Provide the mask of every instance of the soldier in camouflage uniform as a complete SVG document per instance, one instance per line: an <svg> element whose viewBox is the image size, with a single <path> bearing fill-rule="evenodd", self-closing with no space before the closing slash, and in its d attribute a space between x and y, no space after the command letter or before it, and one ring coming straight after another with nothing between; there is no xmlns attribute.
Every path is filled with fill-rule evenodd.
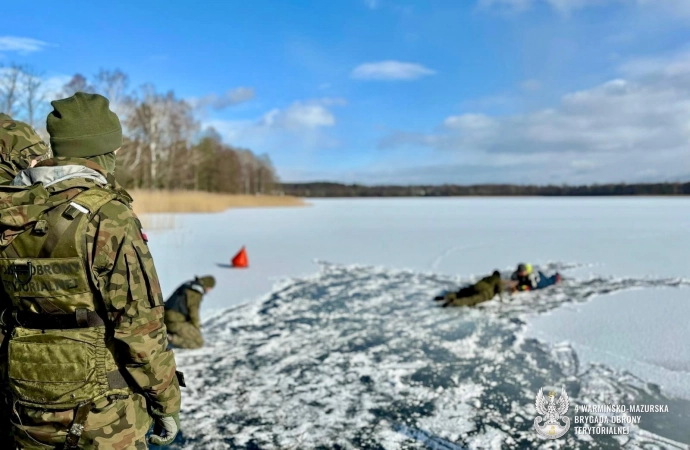
<svg viewBox="0 0 690 450"><path fill-rule="evenodd" d="M10 183L20 170L27 169L31 165L33 160L40 158L48 153L48 148L32 127L25 123L14 120L9 116L0 112L0 185L5 185Z"/></svg>
<svg viewBox="0 0 690 450"><path fill-rule="evenodd" d="M123 143L119 118L109 110L108 100L99 95L78 93L69 98L52 102L53 110L46 119L55 157L21 172L10 186L0 187L0 276L10 303L1 305L0 322L8 331L5 378L10 392L15 448L28 449L70 448L99 449L147 449L146 434L153 422L155 431L148 441L159 446L171 443L179 429L180 385L184 385L172 352L167 347L163 300L157 274L138 220L131 209L131 197L114 182L115 152Z"/></svg>
<svg viewBox="0 0 690 450"><path fill-rule="evenodd" d="M452 292L436 298L436 300L443 300L442 306L472 306L493 299L496 294L501 296L504 289L504 284L499 271L494 271L490 276L483 278L478 282L473 285L463 288L457 292Z"/></svg>
<svg viewBox="0 0 690 450"><path fill-rule="evenodd" d="M31 166L39 159L48 154L48 148L32 127L25 123L14 120L7 114L0 113L0 185L5 185L10 184L18 172ZM0 346L4 336L0 333Z"/></svg>
<svg viewBox="0 0 690 450"><path fill-rule="evenodd" d="M204 276L185 283L178 288L165 303L165 322L168 334L168 341L176 347L185 348L201 348L204 343L200 328L201 326L199 312L201 302L204 294L208 293L215 285L215 280L213 276Z"/></svg>
<svg viewBox="0 0 690 450"><path fill-rule="evenodd" d="M38 159L48 154L48 148L32 127L25 123L13 120L9 115L0 113L0 185L9 185L19 171L29 167ZM0 441L6 442L10 433L9 424L9 406L7 402L7 398L0 395ZM0 330L0 375L3 371L6 349L3 345L4 335ZM0 289L0 302L6 301L4 290ZM5 385L6 381L0 376L0 386Z"/></svg>

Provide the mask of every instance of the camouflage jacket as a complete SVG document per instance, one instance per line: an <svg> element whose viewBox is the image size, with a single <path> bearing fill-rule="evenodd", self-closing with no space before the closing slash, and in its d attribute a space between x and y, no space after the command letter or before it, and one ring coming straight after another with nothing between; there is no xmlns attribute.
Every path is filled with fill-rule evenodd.
<svg viewBox="0 0 690 450"><path fill-rule="evenodd" d="M492 275L483 278L474 285L475 291L479 292L490 293L492 296L497 294L501 294L504 286L502 281L500 277L496 277Z"/></svg>
<svg viewBox="0 0 690 450"><path fill-rule="evenodd" d="M165 319L166 323L173 322L190 322L199 330L201 326L200 321L200 308L203 297L202 293L204 288L200 285L190 281L180 286L171 296L166 302L165 307Z"/></svg>
<svg viewBox="0 0 690 450"><path fill-rule="evenodd" d="M162 295L155 267L138 219L130 208L131 198L121 187L111 184L115 181L99 166L87 160L71 158L56 158L39 163L34 169L26 169L26 179L40 178L41 183L24 189L14 186L0 187L0 245L5 245L17 223L35 220L32 215L40 214L42 204L70 199L83 190L101 184L94 179L79 176L80 170L71 170L70 166L78 165L100 173L104 179L110 179L109 187L118 193L118 199L108 203L99 210L89 222L86 235L88 267L104 305L118 350L115 356L120 369L128 372L136 390L145 395L153 413L166 415L179 411L181 400L174 355L167 347L166 329L163 320L164 308ZM18 204L33 205L23 209L24 217L10 217L2 211ZM53 168L57 182L51 183L47 168Z"/></svg>
<svg viewBox="0 0 690 450"><path fill-rule="evenodd" d="M8 184L16 176L18 172L28 167L32 159L45 155L48 151L47 147L40 137L28 124L18 121L13 120L10 116L0 113L0 184Z"/></svg>

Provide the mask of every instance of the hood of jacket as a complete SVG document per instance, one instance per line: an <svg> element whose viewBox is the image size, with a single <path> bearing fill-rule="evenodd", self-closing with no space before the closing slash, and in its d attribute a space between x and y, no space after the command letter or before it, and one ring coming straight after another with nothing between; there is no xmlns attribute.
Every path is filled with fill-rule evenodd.
<svg viewBox="0 0 690 450"><path fill-rule="evenodd" d="M92 180L99 184L105 185L108 183L106 177L96 170L80 165L62 165L58 166L42 166L30 168L21 171L14 179L11 184L13 186L30 186L37 183L42 183L44 187L48 187L54 184L76 178L87 179Z"/></svg>

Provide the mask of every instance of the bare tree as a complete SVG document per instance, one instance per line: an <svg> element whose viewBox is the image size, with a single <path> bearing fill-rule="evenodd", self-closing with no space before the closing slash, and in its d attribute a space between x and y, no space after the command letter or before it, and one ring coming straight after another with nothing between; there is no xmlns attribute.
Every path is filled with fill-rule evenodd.
<svg viewBox="0 0 690 450"><path fill-rule="evenodd" d="M139 164L145 160L149 163L148 179L152 187L167 187L173 185L175 180L175 154L179 152L185 152L194 133L198 129L198 125L193 116L192 109L185 101L177 99L172 91L165 94L157 93L152 85L146 85L141 88L141 99L133 109L132 114L127 122L133 140L136 144L134 163Z"/></svg>
<svg viewBox="0 0 690 450"><path fill-rule="evenodd" d="M75 74L69 82L63 86L62 91L62 95L65 97L69 97L73 95L77 92L95 92L95 88L89 84L87 80L83 75L79 74Z"/></svg>
<svg viewBox="0 0 690 450"><path fill-rule="evenodd" d="M126 125L128 117L132 114L134 103L132 94L128 91L129 81L129 76L119 69L111 70L106 70L102 69L95 75L95 91L109 99L111 110L119 116L122 122Z"/></svg>
<svg viewBox="0 0 690 450"><path fill-rule="evenodd" d="M45 107L45 102L46 98L45 93L40 90L43 84L41 74L37 73L32 69L26 68L23 73L23 81L22 85L24 92L24 96L27 122L31 127L35 127L35 118L39 111Z"/></svg>
<svg viewBox="0 0 690 450"><path fill-rule="evenodd" d="M189 103L176 97L173 91L159 93L151 83L133 91L128 91L129 79L124 72L117 70L101 70L93 79L93 85L82 75L77 74L63 87L63 94L68 96L78 92L97 92L110 99L110 107L120 118L123 128L124 140L122 148L118 155L118 178L128 187L164 189L176 189L180 188L216 192L262 194L274 192L279 181L269 156L265 154L258 157L249 149L237 149L223 143L220 135L213 129L205 130L198 142L193 145L192 140L199 130L199 124Z"/></svg>
<svg viewBox="0 0 690 450"><path fill-rule="evenodd" d="M247 194L252 193L253 183L253 174L254 156L251 151L244 149L238 150L238 156L240 167L240 176L242 183L242 193Z"/></svg>
<svg viewBox="0 0 690 450"><path fill-rule="evenodd" d="M276 185L279 181L275 170L269 155L265 153L258 157L258 192L264 194L271 194L275 189Z"/></svg>
<svg viewBox="0 0 690 450"><path fill-rule="evenodd" d="M0 69L0 110L5 113L12 116L14 112L15 105L18 101L19 93L19 87L23 71L23 67L19 65L13 64L8 67Z"/></svg>

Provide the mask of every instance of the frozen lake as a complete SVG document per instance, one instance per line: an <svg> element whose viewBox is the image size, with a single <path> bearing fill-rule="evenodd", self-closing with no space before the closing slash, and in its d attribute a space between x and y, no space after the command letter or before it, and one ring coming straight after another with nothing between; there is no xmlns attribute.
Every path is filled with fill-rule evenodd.
<svg viewBox="0 0 690 450"><path fill-rule="evenodd" d="M192 274L211 273L217 277L219 289L209 295L204 304L205 310L215 310L255 299L267 293L278 278L313 274L317 269L314 260L345 264L365 264L461 276L482 275L496 268L511 270L520 260L535 263L563 261L593 265L573 273L627 276L688 277L690 246L690 199L650 198L522 198L518 199L488 198L430 199L358 199L308 200L313 205L307 208L239 209L211 215L196 214L152 216L149 220L152 224L175 225L175 229L163 232L149 231L150 246L161 274L161 283L166 296ZM242 245L247 245L251 270L235 271L219 268L217 264L226 264Z"/></svg>
<svg viewBox="0 0 690 450"><path fill-rule="evenodd" d="M648 198L520 198L467 198L459 199L383 199L311 200L308 208L231 210L221 214L147 217L151 247L166 295L191 275L215 274L219 284L203 303L208 348L178 353L178 362L192 380L185 396L185 448L259 448L308 447L337 443L343 448L492 448L532 446L535 391L539 383L566 384L572 402L596 403L602 400L673 402L672 414L647 418L631 439L638 446L654 443L665 449L690 444L686 425L690 417L690 355L684 343L690 342L689 310L690 199ZM429 298L442 289L451 288L497 269L509 271L521 260L562 272L568 278L564 284L543 292L517 296L508 305L493 302L475 310L435 308ZM241 246L246 244L251 268L237 271L223 267ZM559 441L563 448L589 448L573 436ZM486 404L504 404L500 418L484 411ZM496 372L475 380L477 367L496 367ZM604 448L620 448L620 440L594 439ZM172 229L155 231L155 225L172 225ZM323 404L324 396L333 398L333 405ZM302 415L288 417L287 408ZM299 417L309 417L311 428Z"/></svg>

